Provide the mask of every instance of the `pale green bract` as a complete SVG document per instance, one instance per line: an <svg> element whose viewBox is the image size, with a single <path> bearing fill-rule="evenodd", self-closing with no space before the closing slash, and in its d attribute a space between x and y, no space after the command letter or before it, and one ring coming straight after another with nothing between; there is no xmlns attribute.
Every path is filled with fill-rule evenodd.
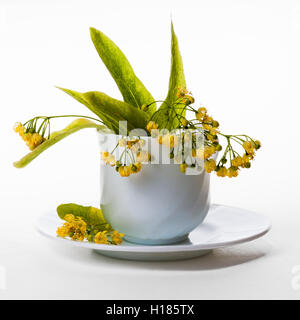
<svg viewBox="0 0 300 320"><path fill-rule="evenodd" d="M154 99L150 93L135 74L129 62L126 57L116 44L100 31L93 28L90 28L91 37L95 47L100 57L108 70L114 79L124 99L124 101L134 106L139 108L143 105L147 105L153 103ZM156 109L155 102L149 108L147 112L151 115Z"/></svg>
<svg viewBox="0 0 300 320"><path fill-rule="evenodd" d="M99 130L105 130L105 127L97 124L89 120L85 119L76 119L68 125L65 129L52 133L49 139L44 142L36 148L31 152L26 155L18 161L13 164L17 168L22 168L29 164L33 160L43 152L56 143L68 136L82 129L87 128L95 128Z"/></svg>
<svg viewBox="0 0 300 320"><path fill-rule="evenodd" d="M129 104L110 97L102 92L94 91L84 93L80 93L69 89L59 88L74 98L78 101L86 106L101 119L108 128L112 129L115 133L119 133L119 121L127 121L127 127L129 131L133 129L140 128L145 128L149 119L149 115L146 113L136 108Z"/></svg>
<svg viewBox="0 0 300 320"><path fill-rule="evenodd" d="M170 130L177 128L179 124L179 120L176 116L175 111L171 110L168 110L168 107L179 101L177 95L179 88L184 89L186 88L186 84L185 79L182 59L179 48L178 41L177 37L174 31L173 22L171 25L171 33L172 37L171 44L171 69L169 81L169 89L167 97L164 102L160 107L160 116L157 121L160 127L165 127ZM176 107L176 111L178 115L185 116L185 109L184 111L185 104L178 104Z"/></svg>

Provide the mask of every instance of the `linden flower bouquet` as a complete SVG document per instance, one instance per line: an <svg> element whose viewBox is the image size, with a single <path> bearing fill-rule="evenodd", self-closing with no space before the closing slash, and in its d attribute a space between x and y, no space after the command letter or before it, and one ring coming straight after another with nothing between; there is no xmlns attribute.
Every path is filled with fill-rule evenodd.
<svg viewBox="0 0 300 320"><path fill-rule="evenodd" d="M95 117L73 115L37 116L23 123L17 123L14 129L26 143L31 152L15 163L15 167L23 168L44 151L69 135L85 128L96 128L101 138L101 209L80 206L73 204L62 205L58 209L58 214L66 223L56 231L58 235L80 241L85 240L106 244L121 244L123 236L130 241L149 244L173 243L182 239L196 226L203 221L209 207L209 173L215 172L217 176L230 178L237 177L242 168L249 168L257 150L261 147L261 143L245 134L226 134L221 132L219 122L212 117L203 105L197 106L191 92L187 89L178 41L172 23L171 30L171 70L167 97L163 100L155 100L136 75L124 54L108 37L94 28L90 28L91 38L100 57L115 81L123 97L123 102L98 91L93 91L82 93L69 89L59 88L85 106L94 113ZM62 131L51 132L51 123L61 117L76 118ZM188 201L191 214L179 218L181 205L175 205L175 197L180 191L179 201ZM168 222L160 216L156 217L148 211L155 200L157 211L168 211ZM132 199L132 194L144 187L149 191L142 196L141 202ZM196 170L198 177L188 177L190 168ZM166 180L169 186L159 190ZM197 189L199 194L191 198ZM114 228L118 228L123 233L118 233ZM170 209L170 203L174 203L174 208ZM173 217L177 223L172 225ZM196 206L199 213L194 212Z"/></svg>

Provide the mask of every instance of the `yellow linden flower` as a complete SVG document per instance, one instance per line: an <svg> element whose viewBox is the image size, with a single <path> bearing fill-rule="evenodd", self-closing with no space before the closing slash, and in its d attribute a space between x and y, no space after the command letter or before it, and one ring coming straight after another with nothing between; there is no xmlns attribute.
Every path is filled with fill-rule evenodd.
<svg viewBox="0 0 300 320"><path fill-rule="evenodd" d="M210 129L210 133L211 135L215 135L220 132L215 128L214 127Z"/></svg>
<svg viewBox="0 0 300 320"><path fill-rule="evenodd" d="M250 155L244 154L242 158L242 165L240 165L244 168L250 168L251 166L250 159L251 161L254 157L254 155Z"/></svg>
<svg viewBox="0 0 300 320"><path fill-rule="evenodd" d="M210 134L206 134L208 135L206 136L208 140L213 141L211 142L215 141L214 135Z"/></svg>
<svg viewBox="0 0 300 320"><path fill-rule="evenodd" d="M145 162L149 162L149 161L151 157L151 156L147 151L143 150L141 152L140 150L137 154L136 158L137 162L141 162L141 163Z"/></svg>
<svg viewBox="0 0 300 320"><path fill-rule="evenodd" d="M138 144L141 148L145 146L146 142L145 140L141 139L140 139L138 143Z"/></svg>
<svg viewBox="0 0 300 320"><path fill-rule="evenodd" d="M208 123L212 123L213 119L212 117L206 115L203 120L204 120L204 122Z"/></svg>
<svg viewBox="0 0 300 320"><path fill-rule="evenodd" d="M14 131L20 135L25 142L31 151L33 150L45 141L46 139L41 136L40 134L36 133L24 133L26 132L26 128L19 122L17 123L16 123L14 127Z"/></svg>
<svg viewBox="0 0 300 320"><path fill-rule="evenodd" d="M122 138L121 139L120 138L118 142L120 147L125 147L126 145L126 140Z"/></svg>
<svg viewBox="0 0 300 320"><path fill-rule="evenodd" d="M252 154L254 154L255 149L255 145L253 141L246 141L243 143L243 147L247 153L251 155Z"/></svg>
<svg viewBox="0 0 300 320"><path fill-rule="evenodd" d="M18 132L21 137L24 133L25 131L25 127L21 124L23 123L17 122L14 126L14 130L17 134Z"/></svg>
<svg viewBox="0 0 300 320"><path fill-rule="evenodd" d="M186 105L187 104L188 105L194 103L195 102L195 98L194 100L193 96L189 95L185 95L183 99Z"/></svg>
<svg viewBox="0 0 300 320"><path fill-rule="evenodd" d="M227 171L227 177L231 178L233 177L237 177L238 175L238 168L234 167L230 167Z"/></svg>
<svg viewBox="0 0 300 320"><path fill-rule="evenodd" d="M64 238L68 236L70 232L70 228L69 230L68 226L63 225L62 227L57 228L57 231L56 232L58 236Z"/></svg>
<svg viewBox="0 0 300 320"><path fill-rule="evenodd" d="M130 173L133 174L137 172L137 166L136 168L135 164L131 164L129 167L130 169Z"/></svg>
<svg viewBox="0 0 300 320"><path fill-rule="evenodd" d="M124 166L120 166L118 169L118 172L121 177L125 177L124 172Z"/></svg>
<svg viewBox="0 0 300 320"><path fill-rule="evenodd" d="M133 140L129 140L128 139L127 144L130 149L134 146L135 146L139 147L139 143L138 145L139 140L137 139L131 139Z"/></svg>
<svg viewBox="0 0 300 320"><path fill-rule="evenodd" d="M173 135L165 134L167 135L162 136L161 141L161 143L171 148L173 148L173 147L178 145L178 137Z"/></svg>
<svg viewBox="0 0 300 320"><path fill-rule="evenodd" d="M133 165L132 163L130 167L131 173L138 173L141 169L142 166L140 162L135 162Z"/></svg>
<svg viewBox="0 0 300 320"><path fill-rule="evenodd" d="M31 138L28 144L28 147L31 149L29 150L34 150L34 149L45 141L45 140L42 136L37 133L33 133L31 136Z"/></svg>
<svg viewBox="0 0 300 320"><path fill-rule="evenodd" d="M177 98L183 98L189 93L187 89L185 88L177 88L177 95L176 93Z"/></svg>
<svg viewBox="0 0 300 320"><path fill-rule="evenodd" d="M130 176L130 175L132 172L130 166L120 166L118 170L119 173L121 177L126 177Z"/></svg>
<svg viewBox="0 0 300 320"><path fill-rule="evenodd" d="M187 127L189 123L189 121L187 119L183 118L181 119L181 123L183 127Z"/></svg>
<svg viewBox="0 0 300 320"><path fill-rule="evenodd" d="M64 220L66 220L67 222L71 222L70 223L75 221L75 216L72 214L68 214L64 216Z"/></svg>
<svg viewBox="0 0 300 320"><path fill-rule="evenodd" d="M157 140L159 144L162 144L162 141L163 137L162 136L158 136Z"/></svg>
<svg viewBox="0 0 300 320"><path fill-rule="evenodd" d="M203 121L206 116L207 110L205 107L200 107L195 114L196 119L200 121L201 122Z"/></svg>
<svg viewBox="0 0 300 320"><path fill-rule="evenodd" d="M210 173L216 169L216 163L214 159L207 159L209 160L205 160L204 165L204 169L205 167L206 172Z"/></svg>
<svg viewBox="0 0 300 320"><path fill-rule="evenodd" d="M123 233L119 233L118 231L114 230L111 236L112 240L112 244L118 245L122 243L124 235Z"/></svg>
<svg viewBox="0 0 300 320"><path fill-rule="evenodd" d="M63 226L57 229L57 235L64 238L64 237L68 236L72 238L72 240L84 241L82 240L84 240L86 236L87 224L83 221L81 217L75 217L71 214L67 214L64 218L66 221L63 225Z"/></svg>
<svg viewBox="0 0 300 320"><path fill-rule="evenodd" d="M101 157L104 161L109 155L109 152L105 151L101 151L100 155L101 153Z"/></svg>
<svg viewBox="0 0 300 320"><path fill-rule="evenodd" d="M101 158L105 163L106 164L110 164L111 166L115 166L116 162L115 157L113 155L106 151L102 151L101 154Z"/></svg>
<svg viewBox="0 0 300 320"><path fill-rule="evenodd" d="M147 130L150 134L151 132L151 130L156 129L158 129L158 124L153 121L149 121L146 127Z"/></svg>
<svg viewBox="0 0 300 320"><path fill-rule="evenodd" d="M182 163L180 166L180 170L183 174L184 173L186 172L187 164L186 163Z"/></svg>
<svg viewBox="0 0 300 320"><path fill-rule="evenodd" d="M242 157L238 156L234 158L233 158L231 162L232 166L237 167L242 166L243 162L243 161Z"/></svg>
<svg viewBox="0 0 300 320"><path fill-rule="evenodd" d="M255 148L257 151L260 147L261 149L261 142L259 140L255 140Z"/></svg>
<svg viewBox="0 0 300 320"><path fill-rule="evenodd" d="M140 149L144 147L146 143L145 140L139 139L133 139L135 140L128 141L128 146L132 152L137 153Z"/></svg>
<svg viewBox="0 0 300 320"><path fill-rule="evenodd" d="M207 159L213 155L216 151L215 147L213 146L205 146L204 149L202 148L197 149L196 152L197 157L203 160L203 159Z"/></svg>
<svg viewBox="0 0 300 320"><path fill-rule="evenodd" d="M205 147L205 154L204 154L206 159L208 158L216 152L216 150L214 146L213 145L211 146Z"/></svg>
<svg viewBox="0 0 300 320"><path fill-rule="evenodd" d="M206 114L207 113L207 109L204 107L200 107L198 110L199 114L200 113Z"/></svg>
<svg viewBox="0 0 300 320"><path fill-rule="evenodd" d="M220 167L216 172L217 176L221 177L225 177L227 174L227 168L225 167Z"/></svg>
<svg viewBox="0 0 300 320"><path fill-rule="evenodd" d="M215 128L219 127L219 122L215 120L212 121L212 126Z"/></svg>
<svg viewBox="0 0 300 320"><path fill-rule="evenodd" d="M133 164L137 167L137 171L135 172L137 172L141 171L142 165L140 162L137 162Z"/></svg>
<svg viewBox="0 0 300 320"><path fill-rule="evenodd" d="M105 231L101 231L103 232L99 232L95 235L94 242L98 244L109 244L108 238L107 237L107 233L109 232Z"/></svg>
<svg viewBox="0 0 300 320"><path fill-rule="evenodd" d="M80 232L75 232L72 237L72 240L77 241L83 241L85 239L85 235Z"/></svg>
<svg viewBox="0 0 300 320"><path fill-rule="evenodd" d="M209 131L212 130L212 126L209 124L204 123L203 126L204 129Z"/></svg>
<svg viewBox="0 0 300 320"><path fill-rule="evenodd" d="M200 122L203 120L204 114L197 112L195 114L196 119Z"/></svg>

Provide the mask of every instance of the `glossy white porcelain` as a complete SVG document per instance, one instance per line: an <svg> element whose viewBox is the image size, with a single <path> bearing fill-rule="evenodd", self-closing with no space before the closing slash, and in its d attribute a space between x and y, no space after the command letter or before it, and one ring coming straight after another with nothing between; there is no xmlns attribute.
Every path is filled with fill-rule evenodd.
<svg viewBox="0 0 300 320"><path fill-rule="evenodd" d="M134 260L150 260L154 261L173 260L187 259L201 256L210 252L211 250L223 247L230 246L250 241L260 237L267 233L271 226L269 219L262 215L247 210L221 205L213 205L210 209L206 219L201 225L191 232L188 238L184 241L176 244L168 245L151 246L147 245L138 245L125 241L120 245L108 245L74 241L57 237L56 234L57 227L63 224L55 212L49 213L42 216L38 219L36 226L39 232L48 237L56 240L63 244L64 243L89 249L94 249L98 253L116 258Z"/></svg>
<svg viewBox="0 0 300 320"><path fill-rule="evenodd" d="M154 139L147 137L142 137L146 142L145 149L151 143L151 153L152 159L157 160L157 164L144 164L141 171L128 177L121 177L114 168L107 165L101 164L100 179L100 198L101 208L106 219L113 228L126 235L126 240L131 242L151 245L176 243L187 238L189 233L202 223L210 206L209 188L210 180L209 174L202 170L197 174L186 175L180 172L178 164L161 164L164 159L169 162L169 152ZM105 140L101 135L100 150L110 151L115 147L120 136L108 135Z"/></svg>

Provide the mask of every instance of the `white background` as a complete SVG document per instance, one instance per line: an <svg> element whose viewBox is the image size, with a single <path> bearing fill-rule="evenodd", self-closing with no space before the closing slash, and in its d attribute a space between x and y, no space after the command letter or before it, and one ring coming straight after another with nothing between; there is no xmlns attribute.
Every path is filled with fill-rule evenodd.
<svg viewBox="0 0 300 320"><path fill-rule="evenodd" d="M0 298L88 298L92 299L147 298L186 299L229 298L285 298L300 299L300 291L291 269L300 264L299 160L300 56L300 2L287 0L277 1L191 1L89 1L11 1L0 0L0 81L1 103L0 248L0 264L3 275L6 269L6 290L0 285ZM27 152L26 147L12 129L16 121L25 121L34 116L75 113L91 115L85 107L53 87L57 85L80 91L99 90L117 98L121 98L117 88L98 56L89 37L89 26L100 29L115 41L126 54L137 74L157 100L164 98L167 92L170 62L170 18L172 14L182 53L188 87L220 123L224 132L246 133L261 140L263 146L250 170L244 170L236 180L212 178L212 196L214 202L247 208L267 215L273 221L273 228L267 236L252 243L217 251L207 257L186 261L158 263L120 261L99 256L83 249L60 246L41 237L32 226L36 218L47 211L55 211L57 205L64 202L98 205L99 191L99 151L94 130L85 130L67 138L22 170L13 168L12 163ZM56 121L55 128L62 128L67 121Z"/></svg>

